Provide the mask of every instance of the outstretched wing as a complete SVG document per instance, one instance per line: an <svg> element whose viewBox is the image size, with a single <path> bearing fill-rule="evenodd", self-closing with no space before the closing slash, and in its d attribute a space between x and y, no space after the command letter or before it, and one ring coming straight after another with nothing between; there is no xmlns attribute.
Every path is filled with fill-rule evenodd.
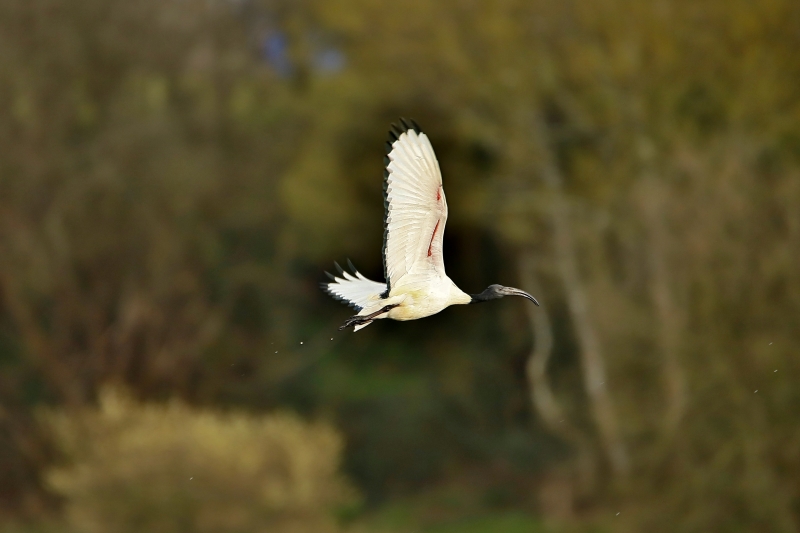
<svg viewBox="0 0 800 533"><path fill-rule="evenodd" d="M387 143L386 169L384 174L385 206L384 241L383 251L385 276L389 290L403 284L403 278L408 275L434 275L436 270L443 275L442 239L447 218L447 206L442 184L441 172L432 147L428 138L414 121L409 123L402 119L402 129L394 125Z"/></svg>
<svg viewBox="0 0 800 533"><path fill-rule="evenodd" d="M327 272L326 273L333 282L320 284L322 289L335 299L342 301L359 311L365 307L372 301L379 299L382 293L387 290L386 284L370 280L357 271L348 260L348 263L354 274L346 273L336 262L335 264L339 272L341 277L334 276Z"/></svg>

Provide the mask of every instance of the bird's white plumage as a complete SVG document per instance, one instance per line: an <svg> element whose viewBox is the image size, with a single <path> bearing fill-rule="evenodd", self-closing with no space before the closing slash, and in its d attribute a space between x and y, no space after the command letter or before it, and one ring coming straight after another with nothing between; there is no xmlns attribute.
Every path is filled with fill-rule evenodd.
<svg viewBox="0 0 800 533"><path fill-rule="evenodd" d="M336 298L343 300L352 305L359 311L370 306L371 304L380 299L380 294L387 290L386 284L370 280L357 271L353 275L347 272L342 272L341 277L335 276L333 282L325 284L325 290Z"/></svg>
<svg viewBox="0 0 800 533"><path fill-rule="evenodd" d="M443 238L448 212L439 165L430 142L415 123L402 121L403 129L395 127L391 134L386 161L385 186L384 264L386 284L371 281L353 269L354 274L343 273L331 283L323 284L323 288L334 297L345 301L358 308L358 314L350 318L342 327L353 326L356 332L378 319L411 320L433 315L451 305L472 303L473 298L459 289L445 273L443 258Z"/></svg>
<svg viewBox="0 0 800 533"><path fill-rule="evenodd" d="M388 156L386 236L384 255L385 268L389 287L393 290L409 283L417 283L420 277L428 278L437 274L444 275L444 266L442 252L442 239L447 218L447 208L439 165L427 135L409 128L392 143Z"/></svg>

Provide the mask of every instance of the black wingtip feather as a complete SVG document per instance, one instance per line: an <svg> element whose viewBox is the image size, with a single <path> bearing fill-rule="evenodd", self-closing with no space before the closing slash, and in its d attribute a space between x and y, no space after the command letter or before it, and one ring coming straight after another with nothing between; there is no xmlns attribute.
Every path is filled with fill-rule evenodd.
<svg viewBox="0 0 800 533"><path fill-rule="evenodd" d="M398 135L412 130L418 134L421 133L421 129L417 122L413 119L408 119L404 117L401 117L400 120L402 127L399 131L396 129L395 130ZM393 123L391 127L396 128Z"/></svg>
<svg viewBox="0 0 800 533"><path fill-rule="evenodd" d="M326 276L333 281L335 281L335 276L334 276L330 273L326 271L325 272Z"/></svg>
<svg viewBox="0 0 800 533"><path fill-rule="evenodd" d="M344 274L344 270L343 269L338 263L339 262L334 261L334 264L336 268L340 275L342 275Z"/></svg>
<svg viewBox="0 0 800 533"><path fill-rule="evenodd" d="M357 271L350 259L348 257L347 261L348 265L353 275L357 274Z"/></svg>
<svg viewBox="0 0 800 533"><path fill-rule="evenodd" d="M416 133L419 133L419 126L417 126L417 124L413 119L409 119L401 118L400 120L407 131L412 130Z"/></svg>
<svg viewBox="0 0 800 533"><path fill-rule="evenodd" d="M384 208L383 226L384 230L381 255L383 264L384 276L387 286L387 295L391 287L388 272L386 257L386 251L388 235L388 219L389 213L388 190L389 183L388 181L390 174L388 168L384 168L383 192ZM387 142L387 154L391 151L392 148L391 144ZM385 160L389 159L387 155Z"/></svg>

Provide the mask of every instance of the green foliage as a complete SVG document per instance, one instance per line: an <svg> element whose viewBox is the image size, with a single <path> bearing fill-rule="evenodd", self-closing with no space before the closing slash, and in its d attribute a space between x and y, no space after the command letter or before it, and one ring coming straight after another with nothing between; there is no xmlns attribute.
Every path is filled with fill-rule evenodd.
<svg viewBox="0 0 800 533"><path fill-rule="evenodd" d="M377 532L409 532L432 533L466 532L470 533L489 532L514 533L521 531L536 533L553 533L562 530L549 526L529 512L518 510L511 510L505 505L492 500L491 491L486 491L478 484L468 482L468 477L447 487L441 487L421 492L407 498L397 500L363 516L357 524L358 530ZM520 490L522 486L515 486L512 490Z"/></svg>
<svg viewBox="0 0 800 533"><path fill-rule="evenodd" d="M537 533L545 531L538 522L525 515L519 514L505 514L494 517L489 517L473 520L466 520L460 523L430 528L425 531L430 533Z"/></svg>
<svg viewBox="0 0 800 533"><path fill-rule="evenodd" d="M66 518L72 530L84 532L270 531L277 532L337 532L333 513L336 507L354 504L355 492L338 473L342 444L341 436L326 424L304 422L288 412L258 417L238 412L217 412L193 409L175 400L167 405L142 404L108 388L101 396L99 408L75 412L59 410L47 413L44 419L69 462L48 472L48 484L66 500Z"/></svg>

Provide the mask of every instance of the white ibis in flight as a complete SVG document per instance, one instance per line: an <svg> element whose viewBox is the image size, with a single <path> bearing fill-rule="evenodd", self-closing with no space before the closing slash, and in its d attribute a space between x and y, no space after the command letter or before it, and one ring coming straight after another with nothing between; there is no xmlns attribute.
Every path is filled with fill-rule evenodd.
<svg viewBox="0 0 800 533"><path fill-rule="evenodd" d="M365 327L377 319L412 320L436 314L451 305L479 303L508 296L522 296L539 305L534 297L519 289L493 284L479 294L464 294L446 274L443 261L443 238L448 212L439 165L430 142L415 121L401 120L402 128L392 124L385 158L384 185L384 224L383 259L385 283L368 280L348 262L353 274L346 272L335 262L340 275L336 277L326 272L332 282L320 284L329 295L355 308L359 313L347 319L340 329L354 325L354 332Z"/></svg>

